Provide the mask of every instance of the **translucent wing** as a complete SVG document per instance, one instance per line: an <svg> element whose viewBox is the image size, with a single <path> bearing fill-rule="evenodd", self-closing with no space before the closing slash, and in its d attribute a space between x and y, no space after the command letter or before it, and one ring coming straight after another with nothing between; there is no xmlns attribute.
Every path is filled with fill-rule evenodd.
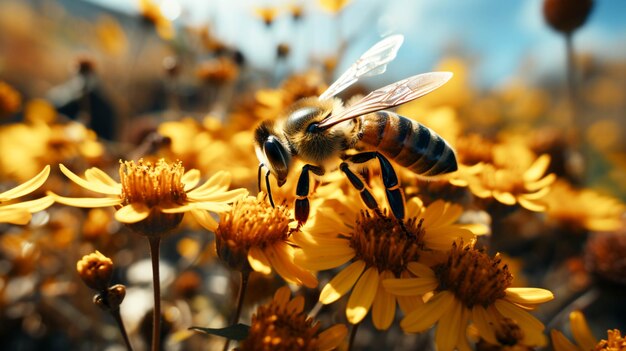
<svg viewBox="0 0 626 351"><path fill-rule="evenodd" d="M383 39L377 43L368 50L345 72L324 92L318 97L321 101L333 97L351 85L358 81L360 77L372 76L384 73L386 69L386 65L396 57L398 50L402 44L404 39L403 35L393 35Z"/></svg>
<svg viewBox="0 0 626 351"><path fill-rule="evenodd" d="M325 129L337 124L365 114L393 107L411 101L427 94L438 88L447 82L452 76L452 72L431 72L410 77L386 86L372 92L353 105L347 108L336 115L332 115L321 122L318 127Z"/></svg>

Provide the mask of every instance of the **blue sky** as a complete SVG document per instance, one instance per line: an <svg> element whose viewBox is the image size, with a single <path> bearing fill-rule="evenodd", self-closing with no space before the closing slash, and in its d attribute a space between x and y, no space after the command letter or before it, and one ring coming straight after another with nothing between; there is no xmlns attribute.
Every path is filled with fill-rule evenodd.
<svg viewBox="0 0 626 351"><path fill-rule="evenodd" d="M461 51L474 62L472 77L475 82L484 86L497 85L519 72L520 64L531 65L533 74L529 79L545 77L561 71L564 60L562 38L544 23L541 11L543 0L354 0L341 17L341 31L352 39L352 44L339 70L346 67L381 36L387 33L403 33L406 39L397 59L390 66L384 80L389 81L432 69L438 60L451 50ZM183 21L200 25L211 20L217 34L226 41L240 47L253 64L267 68L273 63L273 42L286 41L291 43L294 63L297 68L305 68L312 54L321 55L329 54L336 50L337 26L329 16L318 9L313 1L302 1L309 14L299 29L295 30L286 16L277 21L273 33L268 32L259 21L253 18L252 7L258 6L289 3L289 0L212 0L161 0L175 14L180 9L179 23ZM595 57L626 60L626 0L596 0L593 11L585 27L575 34L575 44L579 52L592 53ZM102 2L127 12L136 12L138 7L129 0L89 0L96 2Z"/></svg>

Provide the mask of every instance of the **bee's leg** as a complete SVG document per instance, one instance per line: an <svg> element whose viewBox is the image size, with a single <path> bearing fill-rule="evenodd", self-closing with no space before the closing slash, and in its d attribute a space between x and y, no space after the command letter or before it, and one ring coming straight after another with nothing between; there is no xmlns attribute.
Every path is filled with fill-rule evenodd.
<svg viewBox="0 0 626 351"><path fill-rule="evenodd" d="M310 191L310 180L309 171L319 176L323 175L325 172L323 168L313 165L307 164L303 167L299 177L296 189L296 194L297 198L295 201L295 217L299 225L303 225L307 221L310 210L310 204L308 198Z"/></svg>
<svg viewBox="0 0 626 351"><path fill-rule="evenodd" d="M388 159L378 152L363 152L349 157L346 160L355 163L363 163L375 158L379 159L383 184L385 187L386 195L392 212L397 220L403 220L405 215L404 202L404 196L400 188L399 180L395 171Z"/></svg>
<svg viewBox="0 0 626 351"><path fill-rule="evenodd" d="M369 209L379 212L380 210L377 202L368 189L365 185L362 179L350 169L348 163L342 162L339 167L341 171L345 174L350 182L360 193L361 198Z"/></svg>
<svg viewBox="0 0 626 351"><path fill-rule="evenodd" d="M258 191L260 192L262 191L261 180L262 169L264 166L264 164L262 163L260 163L258 169L257 177Z"/></svg>

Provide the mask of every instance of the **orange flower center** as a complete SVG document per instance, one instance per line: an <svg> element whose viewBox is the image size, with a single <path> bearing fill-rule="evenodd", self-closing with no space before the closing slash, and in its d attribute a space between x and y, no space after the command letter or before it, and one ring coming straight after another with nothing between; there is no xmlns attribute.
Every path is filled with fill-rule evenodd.
<svg viewBox="0 0 626 351"><path fill-rule="evenodd" d="M608 335L607 340L602 340L594 347L593 351L600 351L604 350L611 351L626 351L626 340L621 335L620 330L616 329L606 331Z"/></svg>
<svg viewBox="0 0 626 351"><path fill-rule="evenodd" d="M257 198L248 197L235 203L229 211L223 214L218 227L215 232L218 255L232 266L237 267L245 263L248 251L251 247L264 248L277 242L287 240L290 234L290 216L288 208L283 205L271 206L266 200L264 195L260 194Z"/></svg>
<svg viewBox="0 0 626 351"><path fill-rule="evenodd" d="M313 324L313 319L307 317L306 313L292 311L284 306L280 306L275 300L270 303L259 307L256 313L253 317L248 337L242 343L239 349L243 351L248 350L275 350L279 351L286 350L318 350L319 340L317 335L319 328L319 323Z"/></svg>
<svg viewBox="0 0 626 351"><path fill-rule="evenodd" d="M350 239L350 245L356 252L355 258L366 262L368 266L376 266L380 272L388 270L398 275L405 269L408 262L418 261L423 245L424 228L422 227L423 219L411 218L403 223L386 215L373 214L368 211L361 211L356 223L354 232Z"/></svg>
<svg viewBox="0 0 626 351"><path fill-rule="evenodd" d="M491 257L481 250L476 249L471 245L458 245L454 243L448 257L447 262L433 267L439 282L438 291L445 290L453 292L458 300L464 303L466 307L471 308L476 305L486 307L492 305L497 299L501 299L506 295L505 290L511 285L512 277L506 264L502 263L499 254Z"/></svg>
<svg viewBox="0 0 626 351"><path fill-rule="evenodd" d="M120 162L120 167L119 171L122 188L122 193L123 205L134 203L141 203L145 204L149 207L180 205L185 204L187 196L181 179L184 174L184 168L181 161L170 164L161 159L154 164L141 159L136 163L133 161L128 161Z"/></svg>

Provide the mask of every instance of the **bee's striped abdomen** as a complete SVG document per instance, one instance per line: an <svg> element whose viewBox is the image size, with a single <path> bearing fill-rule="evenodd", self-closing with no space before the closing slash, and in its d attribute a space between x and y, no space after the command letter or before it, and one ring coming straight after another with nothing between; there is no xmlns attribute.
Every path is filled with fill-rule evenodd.
<svg viewBox="0 0 626 351"><path fill-rule="evenodd" d="M432 176L452 172L458 169L455 155L451 147L436 133L420 123L388 111L378 111L361 117L361 124L358 147L377 150L385 156L402 166L418 174Z"/></svg>

